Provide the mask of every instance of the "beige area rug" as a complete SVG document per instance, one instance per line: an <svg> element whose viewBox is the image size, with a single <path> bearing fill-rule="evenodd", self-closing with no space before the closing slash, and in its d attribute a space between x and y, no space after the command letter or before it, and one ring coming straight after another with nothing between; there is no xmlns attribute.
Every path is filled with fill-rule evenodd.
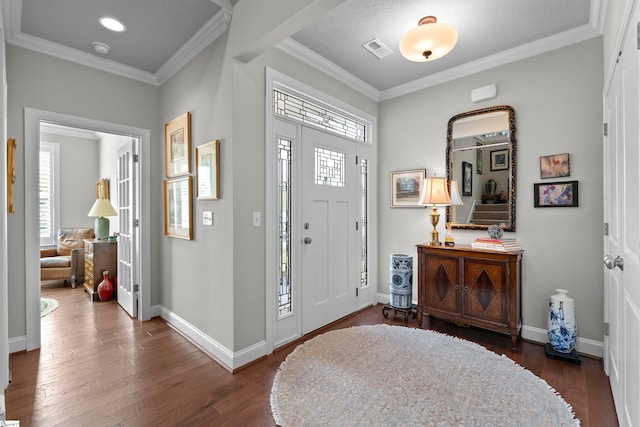
<svg viewBox="0 0 640 427"><path fill-rule="evenodd" d="M58 301L52 298L49 298L41 297L41 317L44 317L50 314L54 311L59 307L59 305Z"/></svg>
<svg viewBox="0 0 640 427"><path fill-rule="evenodd" d="M498 355L474 343L431 331L382 324L356 327L328 332L299 345L284 361L275 376L271 397L271 406L276 424L283 426L506 426L579 426L580 422L574 416L571 408L546 382L503 355Z"/></svg>

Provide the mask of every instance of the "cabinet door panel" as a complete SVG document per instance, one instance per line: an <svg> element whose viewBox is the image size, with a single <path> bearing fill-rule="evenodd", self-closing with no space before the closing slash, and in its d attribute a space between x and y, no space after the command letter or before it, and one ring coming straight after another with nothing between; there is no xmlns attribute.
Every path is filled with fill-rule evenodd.
<svg viewBox="0 0 640 427"><path fill-rule="evenodd" d="M425 258L425 273L427 285L425 291L425 299L424 303L428 310L431 309L441 310L455 314L460 312L460 300L459 281L459 258L434 255L427 255Z"/></svg>
<svg viewBox="0 0 640 427"><path fill-rule="evenodd" d="M507 305L508 299L507 276L508 268L506 263L502 262L483 259L475 259L465 258L464 263L464 299L462 316L507 326L508 322L508 309Z"/></svg>

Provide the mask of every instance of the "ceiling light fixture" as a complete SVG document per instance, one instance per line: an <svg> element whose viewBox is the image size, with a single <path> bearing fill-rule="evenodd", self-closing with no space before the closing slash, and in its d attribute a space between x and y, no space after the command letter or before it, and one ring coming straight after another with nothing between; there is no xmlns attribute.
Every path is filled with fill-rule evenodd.
<svg viewBox="0 0 640 427"><path fill-rule="evenodd" d="M111 50L110 46L104 43L98 42L92 42L92 45L94 49L97 53L104 54L108 54Z"/></svg>
<svg viewBox="0 0 640 427"><path fill-rule="evenodd" d="M100 24L106 28L112 31L117 32L122 32L126 31L126 27L121 22L114 18L108 17L100 17L99 20Z"/></svg>
<svg viewBox="0 0 640 427"><path fill-rule="evenodd" d="M428 16L423 18L418 22L418 26L410 30L402 36L399 44L399 48L403 56L410 61L419 62L433 61L442 57L449 53L457 43L458 33L454 27L448 24L437 23L436 17L432 16Z"/></svg>

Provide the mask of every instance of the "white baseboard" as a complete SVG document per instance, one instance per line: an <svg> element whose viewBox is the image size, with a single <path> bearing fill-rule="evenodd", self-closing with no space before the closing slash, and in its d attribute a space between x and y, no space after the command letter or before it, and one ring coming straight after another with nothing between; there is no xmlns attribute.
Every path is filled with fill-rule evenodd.
<svg viewBox="0 0 640 427"><path fill-rule="evenodd" d="M190 340L219 363L229 370L232 371L267 354L266 349L266 342L262 341L237 352L233 352L186 321L179 316L162 306L156 305L151 308L151 315L161 317L174 328Z"/></svg>
<svg viewBox="0 0 640 427"><path fill-rule="evenodd" d="M576 344L576 350L580 353L602 358L604 354L603 346L604 346L603 342L584 338L578 337ZM542 344L549 342L547 330L530 326L523 325L522 330L522 338L531 341ZM390 298L388 293L378 293L378 302L384 304L389 303ZM416 300L412 302L416 305Z"/></svg>
<svg viewBox="0 0 640 427"><path fill-rule="evenodd" d="M603 348L604 343L599 341L578 337L576 343L576 349L579 353L602 358L604 354ZM543 344L549 342L547 329L538 328L524 325L522 329L522 338L531 341Z"/></svg>
<svg viewBox="0 0 640 427"><path fill-rule="evenodd" d="M25 351L27 349L26 342L26 336L21 336L17 337L11 338L9 340L9 353L13 353L21 351Z"/></svg>

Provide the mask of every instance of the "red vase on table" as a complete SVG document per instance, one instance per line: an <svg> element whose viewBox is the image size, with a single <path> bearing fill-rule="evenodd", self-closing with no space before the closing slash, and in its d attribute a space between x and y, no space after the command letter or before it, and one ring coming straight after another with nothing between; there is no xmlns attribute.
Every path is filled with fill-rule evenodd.
<svg viewBox="0 0 640 427"><path fill-rule="evenodd" d="M103 280L98 286L98 294L101 301L107 301L112 299L115 291L115 287L113 282L109 278L109 271L103 271Z"/></svg>

